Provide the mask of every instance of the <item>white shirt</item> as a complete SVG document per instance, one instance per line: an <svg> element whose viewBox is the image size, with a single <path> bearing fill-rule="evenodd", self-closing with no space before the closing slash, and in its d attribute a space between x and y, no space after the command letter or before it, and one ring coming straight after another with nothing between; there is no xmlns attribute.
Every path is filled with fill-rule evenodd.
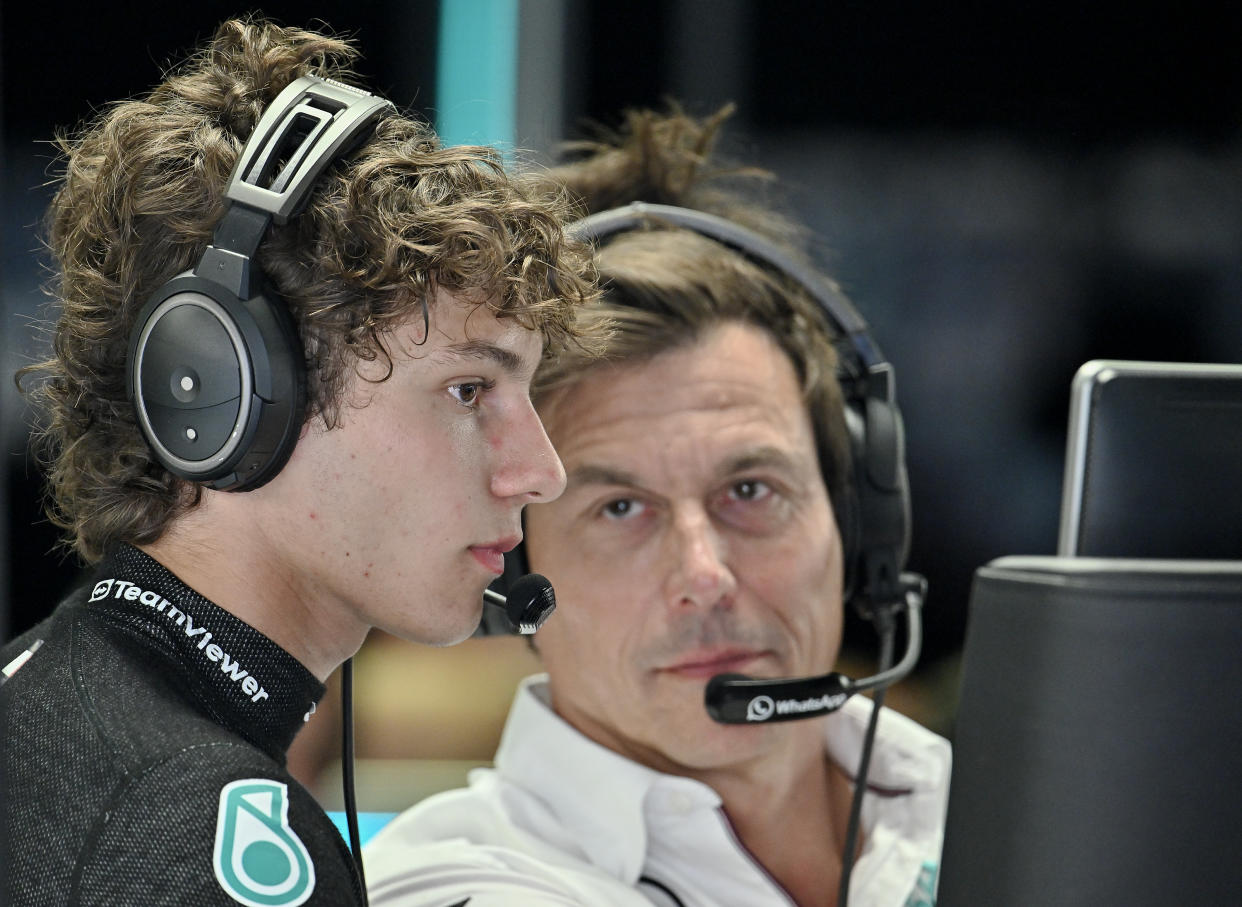
<svg viewBox="0 0 1242 907"><path fill-rule="evenodd" d="M365 850L364 863L372 907L461 904L468 897L468 907L513 907L517 905L582 905L586 907L650 907L650 903L691 907L790 905L792 900L739 843L714 791L704 783L646 768L590 740L560 718L548 704L546 675L524 680L508 718L493 769L475 769L466 788L432 796L406 811L380 832ZM850 907L912 907L933 902L947 800L951 755L948 742L895 711L883 709L879 720L861 818L865 845L851 876ZM826 752L840 766L857 766L872 703L856 698L827 719Z"/></svg>

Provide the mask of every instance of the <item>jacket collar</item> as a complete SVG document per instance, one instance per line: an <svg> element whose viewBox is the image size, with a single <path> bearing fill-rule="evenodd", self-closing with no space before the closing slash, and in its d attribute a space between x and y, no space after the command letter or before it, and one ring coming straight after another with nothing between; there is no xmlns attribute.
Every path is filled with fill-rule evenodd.
<svg viewBox="0 0 1242 907"><path fill-rule="evenodd" d="M310 711L325 692L325 686L298 661L266 636L191 589L153 558L132 546L122 545L100 563L83 593L88 612L130 636L163 663L158 666L162 682L176 684L199 709L283 763L287 749Z"/></svg>

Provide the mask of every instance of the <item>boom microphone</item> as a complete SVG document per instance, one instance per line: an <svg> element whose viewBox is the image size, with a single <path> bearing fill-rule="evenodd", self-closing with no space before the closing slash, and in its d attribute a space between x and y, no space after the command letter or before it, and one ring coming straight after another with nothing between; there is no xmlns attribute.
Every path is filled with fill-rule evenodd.
<svg viewBox="0 0 1242 907"><path fill-rule="evenodd" d="M510 624L522 635L533 634L547 619L556 607L555 595L551 583L542 575L533 573L524 575L514 583L507 596L489 589L484 592L485 601L503 608Z"/></svg>
<svg viewBox="0 0 1242 907"><path fill-rule="evenodd" d="M874 675L855 680L836 672L805 678L754 679L740 674L720 674L711 678L705 689L705 706L710 717L722 724L767 723L817 717L837 710L855 693L885 688L905 677L915 667L921 647L921 626L920 611L923 601L925 583L918 577L919 582L907 584L904 605L908 630L906 651L900 663Z"/></svg>

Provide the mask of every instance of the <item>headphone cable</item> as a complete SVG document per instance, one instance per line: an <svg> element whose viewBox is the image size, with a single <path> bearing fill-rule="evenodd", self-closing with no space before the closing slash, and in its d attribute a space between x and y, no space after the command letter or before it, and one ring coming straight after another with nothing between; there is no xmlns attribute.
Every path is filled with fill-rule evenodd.
<svg viewBox="0 0 1242 907"><path fill-rule="evenodd" d="M865 734L857 772L844 844L841 875L837 901L838 907L847 907L850 882L854 862L860 823L862 803L866 788L870 761L879 717L887 687L882 686L873 692L873 705ZM879 673L883 673L892 664L895 629L891 613L887 611L882 611L877 614L876 622L880 635Z"/></svg>
<svg viewBox="0 0 1242 907"><path fill-rule="evenodd" d="M358 827L354 777L354 755L352 694L353 690L353 666L351 657L342 664L341 686L342 708L342 779L346 822L350 839L350 845L357 871L362 893L362 903L365 907L369 904L362 857L360 836Z"/></svg>

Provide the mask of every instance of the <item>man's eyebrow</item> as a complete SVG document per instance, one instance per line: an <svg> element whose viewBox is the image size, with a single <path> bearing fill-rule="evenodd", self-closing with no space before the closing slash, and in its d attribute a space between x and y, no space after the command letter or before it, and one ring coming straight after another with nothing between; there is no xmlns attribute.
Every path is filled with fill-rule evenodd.
<svg viewBox="0 0 1242 907"><path fill-rule="evenodd" d="M567 485L571 486L592 485L609 485L635 487L639 484L636 476L624 470L611 467L593 464L583 464L569 470L567 476Z"/></svg>
<svg viewBox="0 0 1242 907"><path fill-rule="evenodd" d="M481 340L469 340L447 346L442 350L442 355L448 358L485 360L493 362L512 375L519 375L533 370L532 365L512 350Z"/></svg>
<svg viewBox="0 0 1242 907"><path fill-rule="evenodd" d="M717 467L716 472L721 476L730 476L762 468L774 468L786 471L797 471L796 461L786 451L777 447L765 445L743 451L724 461ZM588 485L607 485L637 488L641 483L635 474L615 467L589 463L570 468L567 473L567 484L572 487Z"/></svg>
<svg viewBox="0 0 1242 907"><path fill-rule="evenodd" d="M796 470L796 463L786 450L772 446L765 445L741 452L722 463L718 471L723 475L732 475L760 468L774 468L786 470Z"/></svg>

